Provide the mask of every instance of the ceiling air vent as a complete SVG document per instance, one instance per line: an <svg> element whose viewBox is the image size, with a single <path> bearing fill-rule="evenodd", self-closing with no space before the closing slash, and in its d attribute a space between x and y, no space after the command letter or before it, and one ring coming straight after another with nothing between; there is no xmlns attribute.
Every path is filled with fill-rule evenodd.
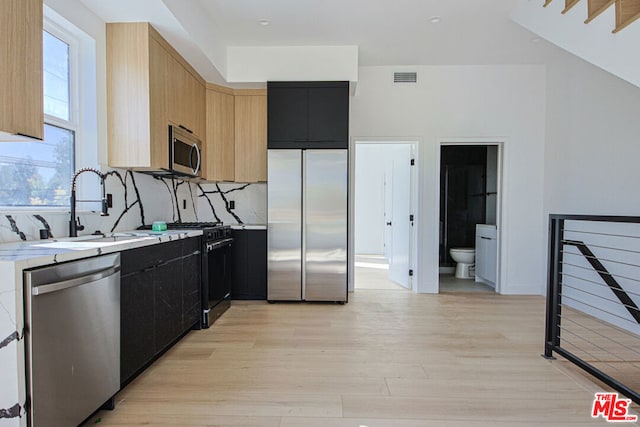
<svg viewBox="0 0 640 427"><path fill-rule="evenodd" d="M417 73L415 72L395 72L394 75L394 83L416 83L417 81Z"/></svg>

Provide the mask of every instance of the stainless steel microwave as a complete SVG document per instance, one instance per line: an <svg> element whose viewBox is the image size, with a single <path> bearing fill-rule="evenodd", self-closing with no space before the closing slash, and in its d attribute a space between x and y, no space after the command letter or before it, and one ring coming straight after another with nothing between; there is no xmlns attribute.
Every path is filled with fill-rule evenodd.
<svg viewBox="0 0 640 427"><path fill-rule="evenodd" d="M191 176L198 177L202 176L202 142L188 130L178 126L169 125L169 167L171 171Z"/></svg>

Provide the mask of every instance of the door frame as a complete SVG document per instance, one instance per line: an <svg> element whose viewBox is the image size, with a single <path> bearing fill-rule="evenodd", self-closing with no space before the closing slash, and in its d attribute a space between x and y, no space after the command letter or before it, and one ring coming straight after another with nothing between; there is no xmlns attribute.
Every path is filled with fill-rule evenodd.
<svg viewBox="0 0 640 427"><path fill-rule="evenodd" d="M506 264L504 257L506 255L503 250L503 238L502 231L503 227L504 209L506 198L504 191L504 162L507 140L505 137L485 137L479 138L457 137L448 137L444 138L438 138L436 146L436 161L435 170L436 188L434 200L435 211L433 229L439 231L440 209L440 192L441 152L443 146L467 145L490 146L498 146L497 173L497 189L498 195L496 205L497 250L496 282L495 291L498 295L501 293L503 280L505 273L503 268ZM434 283L438 284L437 292L440 293L439 284L439 239L433 239L435 243L433 265L435 266L433 274Z"/></svg>
<svg viewBox="0 0 640 427"><path fill-rule="evenodd" d="M418 231L420 227L419 202L420 187L419 172L419 160L421 140L417 138L397 137L351 137L349 144L349 204L348 221L349 226L348 241L348 292L354 292L355 285L354 281L355 275L355 200L356 182L355 177L356 155L356 144L406 144L411 145L411 154L414 161L414 165L411 170L410 209L414 217L413 228L411 226L409 248L410 255L409 268L413 270L413 276L409 279L410 291L417 293L420 274L418 261L421 254L418 242Z"/></svg>

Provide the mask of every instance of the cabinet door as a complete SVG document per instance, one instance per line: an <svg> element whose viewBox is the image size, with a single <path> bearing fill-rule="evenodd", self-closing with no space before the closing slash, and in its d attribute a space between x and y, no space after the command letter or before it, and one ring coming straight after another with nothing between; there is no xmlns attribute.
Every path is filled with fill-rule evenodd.
<svg viewBox="0 0 640 427"><path fill-rule="evenodd" d="M267 234L266 230L234 230L234 243L231 250L232 282L232 299L241 300L266 300L267 296Z"/></svg>
<svg viewBox="0 0 640 427"><path fill-rule="evenodd" d="M201 82L194 76L190 72L186 71L186 85L188 105L185 107L189 115L185 118L186 122L186 127L190 129L199 139L204 140L206 136L206 91L204 83Z"/></svg>
<svg viewBox="0 0 640 427"><path fill-rule="evenodd" d="M175 125L182 126L200 138L204 138L205 134L205 87L196 77L192 75L178 59L170 55L167 80L167 84L171 102L169 104L168 111L169 115L168 119Z"/></svg>
<svg viewBox="0 0 640 427"><path fill-rule="evenodd" d="M348 148L348 142L349 93L347 85L343 87L334 87L308 88L308 141L313 142L338 142L343 143L339 146L332 145L332 148Z"/></svg>
<svg viewBox="0 0 640 427"><path fill-rule="evenodd" d="M485 240L480 236L476 234L475 243L476 250L475 259L475 275L478 277L485 278L485 259L484 261L486 251L486 247Z"/></svg>
<svg viewBox="0 0 640 427"><path fill-rule="evenodd" d="M0 3L0 53L2 60L0 64L0 132L6 132L12 134L21 134L40 139L44 138L43 117L43 10L43 0L5 0Z"/></svg>
<svg viewBox="0 0 640 427"><path fill-rule="evenodd" d="M266 96L260 95L244 95L235 97L235 182L264 182L267 178L267 103Z"/></svg>
<svg viewBox="0 0 640 427"><path fill-rule="evenodd" d="M150 38L149 45L149 119L151 168L166 168L169 163L168 144L169 105L170 87L167 82L171 79L171 64L172 59L170 55L161 44L152 38ZM144 127L143 122L137 125Z"/></svg>
<svg viewBox="0 0 640 427"><path fill-rule="evenodd" d="M185 108L187 104L187 94L185 90L185 76L187 72L177 60L170 55L169 54L168 65L168 70L166 83L169 98L171 101L168 105L168 121L177 126L182 125L186 127L186 121L185 119L187 115Z"/></svg>
<svg viewBox="0 0 640 427"><path fill-rule="evenodd" d="M230 93L225 93L216 90L208 89L206 96L206 112L207 116L206 131L205 158L205 179L212 181L234 181L235 175L235 145L234 100L234 96Z"/></svg>
<svg viewBox="0 0 640 427"><path fill-rule="evenodd" d="M248 232L245 230L233 230L234 243L231 247L231 298L238 300L248 299L249 292L248 285L248 243Z"/></svg>
<svg viewBox="0 0 640 427"><path fill-rule="evenodd" d="M132 273L121 277L121 305L120 326L121 342L120 371L121 385L129 380L153 358L156 352L154 320L154 313L155 301L154 294L153 271ZM125 260L125 252L121 260Z"/></svg>
<svg viewBox="0 0 640 427"><path fill-rule="evenodd" d="M155 304L154 321L156 340L156 352L160 352L170 344L183 332L182 327L182 273L181 262L175 261L160 266L153 271L153 279L155 294Z"/></svg>
<svg viewBox="0 0 640 427"><path fill-rule="evenodd" d="M202 312L201 289L201 267L200 238L192 238L184 241L182 268L183 318L182 331L186 331L199 322Z"/></svg>
<svg viewBox="0 0 640 427"><path fill-rule="evenodd" d="M125 276L134 273L141 272L155 266L157 263L158 254L160 246L156 245L143 247L127 250L121 252L121 276Z"/></svg>
<svg viewBox="0 0 640 427"><path fill-rule="evenodd" d="M495 284L497 277L497 239L493 238L487 241L487 245L486 268L486 277L491 283Z"/></svg>
<svg viewBox="0 0 640 427"><path fill-rule="evenodd" d="M307 141L308 111L307 89L302 87L275 87L269 86L268 93L268 109L269 113L268 118L268 138L269 142L276 141L283 142Z"/></svg>
<svg viewBox="0 0 640 427"><path fill-rule="evenodd" d="M248 234L248 244L247 259L248 263L247 270L248 274L247 281L248 293L249 299L260 300L266 300L267 296L267 230L247 230Z"/></svg>

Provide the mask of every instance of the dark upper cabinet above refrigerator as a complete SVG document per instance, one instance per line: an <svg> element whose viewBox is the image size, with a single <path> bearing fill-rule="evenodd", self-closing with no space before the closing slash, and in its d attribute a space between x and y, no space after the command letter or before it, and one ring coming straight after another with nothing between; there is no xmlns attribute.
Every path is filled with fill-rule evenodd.
<svg viewBox="0 0 640 427"><path fill-rule="evenodd" d="M280 141L284 142L307 141L307 135L308 100L307 89L284 87L272 87L273 83L269 83L267 98L268 106L268 141Z"/></svg>
<svg viewBox="0 0 640 427"><path fill-rule="evenodd" d="M349 94L349 82L268 82L268 149L297 148L348 148Z"/></svg>

